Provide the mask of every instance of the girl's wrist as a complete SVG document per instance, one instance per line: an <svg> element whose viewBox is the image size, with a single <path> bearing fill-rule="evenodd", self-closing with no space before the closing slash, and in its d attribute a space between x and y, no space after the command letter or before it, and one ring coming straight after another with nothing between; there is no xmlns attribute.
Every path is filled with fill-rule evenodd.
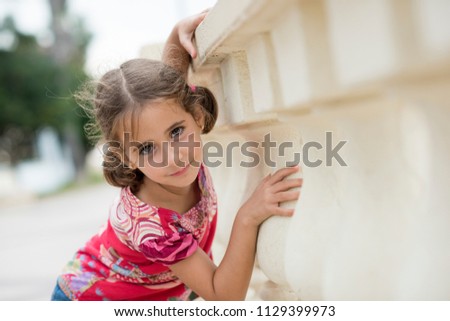
<svg viewBox="0 0 450 321"><path fill-rule="evenodd" d="M238 212L235 219L239 224L248 229L251 228L249 229L253 228L258 229L260 223L255 220L250 213L248 213L245 209L241 208Z"/></svg>

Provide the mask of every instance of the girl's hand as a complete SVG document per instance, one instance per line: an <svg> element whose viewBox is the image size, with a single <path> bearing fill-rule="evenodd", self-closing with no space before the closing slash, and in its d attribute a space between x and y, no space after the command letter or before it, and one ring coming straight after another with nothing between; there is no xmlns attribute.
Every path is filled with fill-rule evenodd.
<svg viewBox="0 0 450 321"><path fill-rule="evenodd" d="M166 42L162 55L162 61L182 73L185 78L187 78L187 76L190 60L196 58L198 53L193 42L194 33L196 29L204 19L210 10L208 9L200 13L186 18L185 18L177 23L174 27Z"/></svg>
<svg viewBox="0 0 450 321"><path fill-rule="evenodd" d="M280 169L273 174L270 174L264 178L247 201L243 204L238 213L245 221L253 226L258 226L266 219L273 215L284 216L291 217L294 213L294 209L282 208L278 205L282 202L297 200L300 194L300 190L290 190L293 188L297 188L302 187L303 179L299 178L284 179L289 175L293 174L299 170L299 166L297 166Z"/></svg>
<svg viewBox="0 0 450 321"><path fill-rule="evenodd" d="M193 40L194 33L196 29L204 19L208 13L210 9L207 9L198 14L188 17L182 20L177 24L175 28L177 29L178 33L178 40L181 45L189 54L193 59L197 57L197 51L194 45Z"/></svg>

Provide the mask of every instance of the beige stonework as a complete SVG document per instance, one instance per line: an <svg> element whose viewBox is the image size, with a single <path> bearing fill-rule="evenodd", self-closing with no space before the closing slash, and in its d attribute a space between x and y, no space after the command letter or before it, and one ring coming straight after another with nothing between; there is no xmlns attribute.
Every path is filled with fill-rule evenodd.
<svg viewBox="0 0 450 321"><path fill-rule="evenodd" d="M262 162L252 169L238 165L247 158L236 148L230 153L233 166L227 167L224 160L221 167L211 169L219 199L218 249L226 246L235 213L264 175L282 167L298 153L302 156L302 175L305 180L298 203L281 205L295 207L296 212L293 218L271 218L261 226L257 251L258 262L248 300L450 300L450 173L448 169L450 156L450 9L450 0L239 0L219 0L195 34L200 56L194 62L190 81L210 87L219 100L221 115L217 127L204 138L205 142L219 142L225 149L230 143L261 142L268 133L278 146L284 142L291 142L293 147L283 155L274 153L272 159L276 164L274 168ZM333 158L327 167L327 133L331 133L332 147L345 140L339 154L348 166L342 166ZM323 160L317 167L305 165L304 147L312 142L320 144L323 148L309 148L307 161ZM263 161L266 150L260 147L255 150Z"/></svg>

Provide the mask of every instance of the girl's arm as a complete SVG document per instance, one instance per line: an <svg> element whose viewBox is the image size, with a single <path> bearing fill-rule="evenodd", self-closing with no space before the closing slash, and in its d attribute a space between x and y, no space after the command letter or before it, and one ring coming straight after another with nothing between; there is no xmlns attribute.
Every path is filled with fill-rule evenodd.
<svg viewBox="0 0 450 321"><path fill-rule="evenodd" d="M197 51L194 45L193 40L195 30L205 17L210 10L205 10L199 14L185 18L176 24L173 29L166 42L163 50L162 59L163 62L178 70L186 79L191 57L194 59L197 55Z"/></svg>
<svg viewBox="0 0 450 321"><path fill-rule="evenodd" d="M240 208L235 219L226 252L220 264L217 268L203 250L199 249L190 257L171 266L171 270L178 276L180 280L205 300L244 300L246 295L253 269L256 251L256 243L259 225L266 219L272 215L287 216L292 216L295 210L279 208L279 203L298 199L300 191L288 191L293 188L302 186L302 179L283 179L298 170L298 166L279 170L275 174L267 176L260 184L246 203Z"/></svg>

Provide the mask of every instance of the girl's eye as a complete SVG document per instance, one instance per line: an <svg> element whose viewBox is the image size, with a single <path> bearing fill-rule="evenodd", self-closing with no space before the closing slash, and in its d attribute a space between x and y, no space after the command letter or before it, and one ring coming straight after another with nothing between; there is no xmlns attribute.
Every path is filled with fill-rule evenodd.
<svg viewBox="0 0 450 321"><path fill-rule="evenodd" d="M183 127L177 127L171 131L171 138L174 138L179 136L183 133L184 129Z"/></svg>
<svg viewBox="0 0 450 321"><path fill-rule="evenodd" d="M153 145L154 144L147 144L143 146L142 146L139 151L140 154L143 155L147 155L153 153L154 148Z"/></svg>

